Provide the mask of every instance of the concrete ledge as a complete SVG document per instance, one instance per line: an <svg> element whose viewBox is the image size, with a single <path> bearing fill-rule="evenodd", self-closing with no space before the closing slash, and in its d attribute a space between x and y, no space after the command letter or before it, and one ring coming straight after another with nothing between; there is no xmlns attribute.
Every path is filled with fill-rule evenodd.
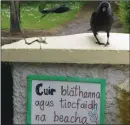
<svg viewBox="0 0 130 125"><path fill-rule="evenodd" d="M84 33L80 34L77 34L65 36L53 36L47 37L46 42L49 44L41 44L41 50L40 47L40 43L36 42L30 45L25 44L24 40L20 40L17 42L11 44L3 45L2 48L2 61L15 62L37 62L66 63L81 63L86 64L84 63L91 64L129 64L129 51L130 53L129 44L129 34L113 33L110 34L110 45L106 47L95 44L95 39L92 33ZM107 39L106 33L99 33L98 37L101 42L106 43ZM36 39L36 37L32 37L34 38L28 38L27 41L30 42Z"/></svg>

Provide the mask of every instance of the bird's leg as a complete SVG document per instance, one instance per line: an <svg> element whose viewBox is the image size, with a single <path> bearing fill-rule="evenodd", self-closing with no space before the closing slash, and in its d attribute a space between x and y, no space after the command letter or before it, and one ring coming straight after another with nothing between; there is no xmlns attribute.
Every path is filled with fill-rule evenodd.
<svg viewBox="0 0 130 125"><path fill-rule="evenodd" d="M110 44L109 41L109 35L110 37L109 32L107 32L107 43L104 45L106 46Z"/></svg>
<svg viewBox="0 0 130 125"><path fill-rule="evenodd" d="M104 45L104 43L102 43L98 40L97 35L97 33L94 33L94 35L97 41L96 43L100 45Z"/></svg>

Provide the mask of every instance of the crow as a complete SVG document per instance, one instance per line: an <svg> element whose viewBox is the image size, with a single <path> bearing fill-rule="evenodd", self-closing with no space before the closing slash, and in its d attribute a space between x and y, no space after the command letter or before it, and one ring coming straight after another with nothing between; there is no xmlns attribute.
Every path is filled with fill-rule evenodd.
<svg viewBox="0 0 130 125"><path fill-rule="evenodd" d="M96 43L100 45L105 45L105 46L109 45L109 39L110 33L109 33L111 29L112 25L114 21L113 13L112 10L111 6L109 2L104 1L100 3L96 10L92 13L90 21L90 27L92 27L88 30L86 31L92 31L94 35L94 37L95 37L97 41ZM105 44L100 42L97 37L98 33L98 32L102 31L103 31L107 33L107 43Z"/></svg>
<svg viewBox="0 0 130 125"><path fill-rule="evenodd" d="M65 5L64 3L63 5L61 5L55 8L46 10L43 9L42 11L39 6L39 8L38 8L40 13L42 14L46 14L41 17L42 18L48 14L51 13L59 13L57 14L64 13L70 11L70 8L66 6Z"/></svg>

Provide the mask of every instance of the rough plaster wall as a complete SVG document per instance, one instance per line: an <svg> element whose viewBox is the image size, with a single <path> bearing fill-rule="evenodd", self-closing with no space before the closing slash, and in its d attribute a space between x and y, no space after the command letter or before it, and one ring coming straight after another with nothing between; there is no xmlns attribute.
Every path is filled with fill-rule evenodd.
<svg viewBox="0 0 130 125"><path fill-rule="evenodd" d="M92 77L96 78L97 77L104 78L107 80L106 97L105 117L105 124L119 124L118 114L118 110L116 101L115 96L116 96L116 92L113 86L115 84L120 82L124 82L125 80L129 80L129 66L121 65L116 66L108 65L87 65L67 64L33 64L17 63L13 63L13 72L14 88L13 86L14 92L13 98L14 100L14 124L25 124L26 122L26 116L27 92L27 76L30 74L52 75L70 76L79 77Z"/></svg>

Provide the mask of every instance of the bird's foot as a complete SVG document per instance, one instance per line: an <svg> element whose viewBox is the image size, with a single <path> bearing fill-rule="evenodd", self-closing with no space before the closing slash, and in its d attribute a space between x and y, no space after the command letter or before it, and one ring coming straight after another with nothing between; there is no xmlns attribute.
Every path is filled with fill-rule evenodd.
<svg viewBox="0 0 130 125"><path fill-rule="evenodd" d="M107 42L107 43L103 45L106 46L107 46L111 43Z"/></svg>
<svg viewBox="0 0 130 125"><path fill-rule="evenodd" d="M104 43L96 42L98 45L104 45Z"/></svg>

